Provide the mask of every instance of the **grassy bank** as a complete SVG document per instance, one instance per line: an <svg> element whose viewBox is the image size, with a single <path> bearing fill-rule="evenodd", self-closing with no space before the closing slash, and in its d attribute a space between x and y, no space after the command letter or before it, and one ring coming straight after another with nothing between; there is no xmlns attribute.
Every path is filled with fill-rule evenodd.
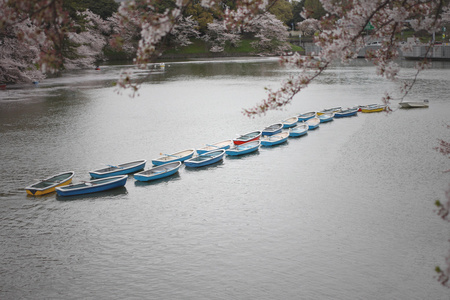
<svg viewBox="0 0 450 300"><path fill-rule="evenodd" d="M238 47L234 47L230 45L226 45L224 52L214 53L209 51L209 47L207 43L201 40L193 40L193 43L187 46L176 49L171 49L164 52L163 57L210 57L233 56L257 56L258 54L257 50L253 48L251 44L254 40L249 39L245 39L240 42ZM291 44L292 51L302 51L305 50L301 47Z"/></svg>

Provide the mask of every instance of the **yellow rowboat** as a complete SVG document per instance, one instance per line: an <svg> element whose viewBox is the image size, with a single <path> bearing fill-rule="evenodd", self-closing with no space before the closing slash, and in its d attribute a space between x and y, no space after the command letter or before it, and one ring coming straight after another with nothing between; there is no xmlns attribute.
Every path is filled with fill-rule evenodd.
<svg viewBox="0 0 450 300"><path fill-rule="evenodd" d="M380 112L386 109L386 105L371 105L369 106L365 106L361 107L361 112L363 113L367 113Z"/></svg>
<svg viewBox="0 0 450 300"><path fill-rule="evenodd" d="M28 195L38 196L54 192L56 187L67 185L71 183L74 175L73 170L68 172L60 173L47 178L33 184L25 188Z"/></svg>

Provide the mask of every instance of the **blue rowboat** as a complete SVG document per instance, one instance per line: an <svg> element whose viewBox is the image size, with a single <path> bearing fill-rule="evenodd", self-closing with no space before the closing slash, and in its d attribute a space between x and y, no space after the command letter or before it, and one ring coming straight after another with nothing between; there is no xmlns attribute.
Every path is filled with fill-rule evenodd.
<svg viewBox="0 0 450 300"><path fill-rule="evenodd" d="M298 117L296 116L289 118L282 121L283 127L284 128L288 128L293 127L297 124L298 120Z"/></svg>
<svg viewBox="0 0 450 300"><path fill-rule="evenodd" d="M195 150L193 149L188 149L186 150L171 154L165 154L161 153L162 156L158 158L152 160L153 165L161 165L172 162L179 161L183 162L184 161L190 158L194 155Z"/></svg>
<svg viewBox="0 0 450 300"><path fill-rule="evenodd" d="M324 114L331 114L336 112L342 109L342 107L335 107L331 108L328 108L318 112L317 113L318 116Z"/></svg>
<svg viewBox="0 0 450 300"><path fill-rule="evenodd" d="M235 139L233 139L233 143L236 145L238 145L246 143L251 141L255 141L260 139L262 132L260 131L256 131L252 132L242 135Z"/></svg>
<svg viewBox="0 0 450 300"><path fill-rule="evenodd" d="M301 136L306 135L309 128L309 127L306 123L302 122L303 123L299 124L296 126L289 129L289 137L297 137Z"/></svg>
<svg viewBox="0 0 450 300"><path fill-rule="evenodd" d="M203 154L210 151L214 150L225 149L225 150L230 148L233 143L234 142L230 139L228 140L226 140L219 142L211 144L207 144L207 145L201 148L196 150L197 154Z"/></svg>
<svg viewBox="0 0 450 300"><path fill-rule="evenodd" d="M258 140L259 141L254 141L239 145L237 145L233 148L226 150L226 154L229 155L234 156L246 154L253 152L258 150L261 144L262 143Z"/></svg>
<svg viewBox="0 0 450 300"><path fill-rule="evenodd" d="M271 146L278 145L287 141L289 134L288 132L283 132L270 136L263 136L261 139L261 145L264 146Z"/></svg>
<svg viewBox="0 0 450 300"><path fill-rule="evenodd" d="M332 114L326 114L318 115L318 117L320 121L320 123L323 123L333 121L334 116L333 112Z"/></svg>
<svg viewBox="0 0 450 300"><path fill-rule="evenodd" d="M298 122L305 121L306 121L316 116L316 112L306 112L308 113L299 114L298 117Z"/></svg>
<svg viewBox="0 0 450 300"><path fill-rule="evenodd" d="M146 160L142 159L143 160L139 160L125 163L117 165L110 165L106 168L98 169L99 170L90 171L89 173L92 178L104 178L112 176L123 175L128 174L139 171L145 168Z"/></svg>
<svg viewBox="0 0 450 300"><path fill-rule="evenodd" d="M275 123L277 124L273 124L267 127L262 130L262 135L266 135L268 136L276 134L281 132L282 128L283 128L283 124L281 123Z"/></svg>
<svg viewBox="0 0 450 300"><path fill-rule="evenodd" d="M54 192L56 187L70 184L74 175L73 170L68 172L60 173L39 181L39 182L33 184L25 188L28 195L38 196Z"/></svg>
<svg viewBox="0 0 450 300"><path fill-rule="evenodd" d="M154 167L150 169L134 174L134 178L139 181L149 181L167 177L176 173L179 169L182 164L182 162L178 161L176 162L169 163Z"/></svg>
<svg viewBox="0 0 450 300"><path fill-rule="evenodd" d="M104 191L124 186L128 178L128 175L120 175L98 179L92 180L91 181L74 184L66 185L68 186L57 187L56 191L59 196L70 196L86 194Z"/></svg>
<svg viewBox="0 0 450 300"><path fill-rule="evenodd" d="M215 150L208 152L205 153L198 156L185 161L186 168L187 167L201 167L213 164L222 160L226 150L222 149L218 149L220 150Z"/></svg>
<svg viewBox="0 0 450 300"><path fill-rule="evenodd" d="M359 108L350 108L346 109L336 112L334 115L335 118L340 118L353 116L357 115L358 109Z"/></svg>
<svg viewBox="0 0 450 300"><path fill-rule="evenodd" d="M308 130L313 130L319 127L320 121L318 117L315 117L310 119L306 121L305 120L305 124L309 125L308 126Z"/></svg>

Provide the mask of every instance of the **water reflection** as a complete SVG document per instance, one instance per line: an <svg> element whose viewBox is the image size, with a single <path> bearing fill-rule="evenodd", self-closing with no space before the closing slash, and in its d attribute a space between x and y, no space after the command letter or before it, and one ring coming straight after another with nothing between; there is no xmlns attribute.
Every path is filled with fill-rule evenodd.
<svg viewBox="0 0 450 300"><path fill-rule="evenodd" d="M148 181L140 181L136 180L134 181L134 185L138 187L143 187L147 186L158 185L162 184L167 185L182 179L179 173L181 169L183 169L184 168L180 167L180 170L176 173L170 176L161 178L159 179Z"/></svg>
<svg viewBox="0 0 450 300"><path fill-rule="evenodd" d="M202 167L186 167L184 168L185 172L189 173L193 173L205 171L210 171L213 169L215 169L223 167L224 163L224 161L222 160L213 164Z"/></svg>
<svg viewBox="0 0 450 300"><path fill-rule="evenodd" d="M249 154L237 155L226 155L226 159L235 160L247 160L260 155L260 150L262 149L260 149L253 152L247 153Z"/></svg>

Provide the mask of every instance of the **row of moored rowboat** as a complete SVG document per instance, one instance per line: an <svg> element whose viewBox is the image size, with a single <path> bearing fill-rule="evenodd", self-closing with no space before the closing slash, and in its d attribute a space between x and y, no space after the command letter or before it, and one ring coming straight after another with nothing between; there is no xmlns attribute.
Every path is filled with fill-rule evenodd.
<svg viewBox="0 0 450 300"><path fill-rule="evenodd" d="M354 116L358 111L365 112L379 112L385 109L384 105L373 104L344 109L336 107L316 112L309 112L301 114L271 125L262 130L258 130L241 135L237 138L206 145L199 149L189 149L171 154L161 154L162 156L152 160L154 167L144 170L147 161L144 159L116 165L110 165L104 168L88 172L93 180L72 184L73 171L57 174L26 187L28 195L43 195L56 191L59 196L70 196L103 191L124 186L128 178L128 174L134 173L135 181L150 181L170 176L177 173L183 162L187 168L203 167L221 161L225 155L233 156L244 155L256 151L262 146L272 146L284 143L290 137L297 137L305 135L308 131L318 128L319 124L331 121L335 118L340 118Z"/></svg>

